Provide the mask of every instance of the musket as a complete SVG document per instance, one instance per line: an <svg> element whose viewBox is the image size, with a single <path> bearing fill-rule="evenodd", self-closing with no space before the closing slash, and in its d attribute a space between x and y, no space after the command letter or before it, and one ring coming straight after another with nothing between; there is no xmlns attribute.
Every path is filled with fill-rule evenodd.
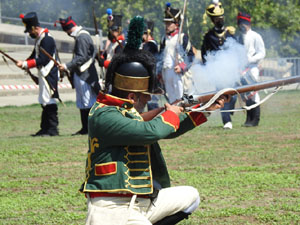
<svg viewBox="0 0 300 225"><path fill-rule="evenodd" d="M175 61L176 59L175 65L178 65L179 61L179 54L178 50L180 49L178 49L182 43L181 42L181 36L183 28L185 13L186 13L187 1L188 0L185 0L184 3L182 18L182 21L181 21L179 29L177 42L176 47L177 50L176 53Z"/></svg>
<svg viewBox="0 0 300 225"><path fill-rule="evenodd" d="M260 82L258 83L240 86L230 90L224 92L222 95L228 95L233 96L231 95L241 94L253 91L257 91L274 87L284 86L287 85L300 82L300 76L298 75L299 76L294 76L286 78L279 79L271 81ZM212 92L208 92L197 95L192 95L184 97L180 104L180 105L184 107L188 107L201 103L206 103L218 93L218 91L210 91Z"/></svg>
<svg viewBox="0 0 300 225"><path fill-rule="evenodd" d="M93 18L95 33L97 44L96 42L97 49L99 45L99 47L98 52L101 53L102 44L101 41L103 40L100 40L100 34L98 29L96 16L95 13L94 6L92 9L93 14ZM100 41L99 43L98 45L98 41Z"/></svg>
<svg viewBox="0 0 300 225"><path fill-rule="evenodd" d="M58 66L61 64L57 62L58 61L54 59L45 49L40 46L40 49L42 53L46 55L49 59L53 61L56 66ZM73 89L74 87L71 76L70 75L68 71L65 71L65 72L67 75L67 77L72 87Z"/></svg>
<svg viewBox="0 0 300 225"><path fill-rule="evenodd" d="M94 7L92 8L93 14L93 18L95 31L96 43L96 48L98 48L96 55L99 59L103 53L102 50L103 52L102 46L103 48L102 32L101 31L101 35L98 29L96 17ZM105 76L105 72L103 67L100 67L100 78L104 79Z"/></svg>
<svg viewBox="0 0 300 225"><path fill-rule="evenodd" d="M26 72L31 78L34 82L34 83L38 85L38 78L32 74L30 70L29 69L25 69ZM1 54L9 59L16 64L17 64L17 60L13 58L1 50L0 51Z"/></svg>
<svg viewBox="0 0 300 225"><path fill-rule="evenodd" d="M25 69L25 70L29 75L31 78L35 83L36 84L38 85L39 83L38 78L31 73L29 69ZM17 64L17 60L13 58L1 50L0 51L1 55L2 54L16 64ZM54 88L49 84L48 84L50 88L53 92L55 92L55 88ZM58 97L59 102L61 102L64 106L64 104L60 98ZM41 79L45 79L44 77Z"/></svg>

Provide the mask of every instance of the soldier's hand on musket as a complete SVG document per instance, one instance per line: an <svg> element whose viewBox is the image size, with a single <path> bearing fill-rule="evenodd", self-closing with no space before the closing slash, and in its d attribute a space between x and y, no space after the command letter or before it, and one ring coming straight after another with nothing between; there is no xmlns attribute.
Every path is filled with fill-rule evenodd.
<svg viewBox="0 0 300 225"><path fill-rule="evenodd" d="M183 111L183 107L178 106L174 105L171 105L167 103L165 105L165 109L166 111L169 110L173 112L179 116Z"/></svg>
<svg viewBox="0 0 300 225"><path fill-rule="evenodd" d="M181 74L182 70L180 66L178 65L174 67L174 71L179 74L180 72Z"/></svg>
<svg viewBox="0 0 300 225"><path fill-rule="evenodd" d="M60 71L67 71L67 69L66 64L59 64L58 67Z"/></svg>
<svg viewBox="0 0 300 225"><path fill-rule="evenodd" d="M22 64L25 64L24 61L18 60L17 61L16 65L20 68L25 69L25 65Z"/></svg>
<svg viewBox="0 0 300 225"><path fill-rule="evenodd" d="M220 109L224 107L224 103L229 102L231 97L232 96L226 95L221 95L211 106L206 109L208 111L214 111Z"/></svg>

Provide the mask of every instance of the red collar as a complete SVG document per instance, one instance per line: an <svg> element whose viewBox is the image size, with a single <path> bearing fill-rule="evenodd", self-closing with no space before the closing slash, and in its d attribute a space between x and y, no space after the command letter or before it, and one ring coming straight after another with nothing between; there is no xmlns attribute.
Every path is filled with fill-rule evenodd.
<svg viewBox="0 0 300 225"><path fill-rule="evenodd" d="M39 37L44 33L48 33L50 31L46 28L44 29L39 33L38 37Z"/></svg>
<svg viewBox="0 0 300 225"><path fill-rule="evenodd" d="M122 107L128 109L132 108L133 106L133 102L131 100L127 99L119 98L115 96L107 94L105 94L102 92L101 91L97 97L97 102L110 106L117 106Z"/></svg>
<svg viewBox="0 0 300 225"><path fill-rule="evenodd" d="M169 34L169 36L173 36L172 37L179 33L179 29L176 29L176 30Z"/></svg>
<svg viewBox="0 0 300 225"><path fill-rule="evenodd" d="M124 35L119 35L117 38L117 40L121 41L125 40L125 39ZM112 42L115 43L116 41L114 38Z"/></svg>

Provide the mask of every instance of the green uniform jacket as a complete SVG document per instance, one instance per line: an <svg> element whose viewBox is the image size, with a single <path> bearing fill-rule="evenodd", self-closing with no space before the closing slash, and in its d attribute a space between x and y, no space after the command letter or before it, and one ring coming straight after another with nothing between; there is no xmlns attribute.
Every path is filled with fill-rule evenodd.
<svg viewBox="0 0 300 225"><path fill-rule="evenodd" d="M159 116L149 121L144 121L140 114L134 109L131 100L118 98L111 95L100 93L95 104L90 111L89 116L89 148L86 166L86 178L80 189L81 192L124 192L136 194L151 194L153 191L153 180L155 180L164 188L170 186L170 180L165 161L157 141L166 138L174 138L188 131L207 120L205 116L201 113L185 113L179 118L176 114L171 111L166 111Z"/></svg>

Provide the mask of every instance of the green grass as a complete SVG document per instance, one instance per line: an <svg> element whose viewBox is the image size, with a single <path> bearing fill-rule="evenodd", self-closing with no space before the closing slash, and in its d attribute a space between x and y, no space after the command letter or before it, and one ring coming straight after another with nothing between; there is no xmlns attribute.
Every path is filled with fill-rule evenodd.
<svg viewBox="0 0 300 225"><path fill-rule="evenodd" d="M263 105L260 126L253 128L246 128L241 126L246 118L244 113L237 113L232 117L234 130L223 130L219 113L213 113L208 122L179 138L172 140L161 140L160 144L166 159L173 185L192 185L198 189L202 201L200 206L190 218L180 223L181 225L216 224L300 224L300 91L281 91ZM0 165L1 172L0 193L0 224L84 224L86 213L86 198L77 192L84 177L85 162L88 145L87 136L70 136L80 128L79 112L74 103L70 102L64 107L59 105L60 137L31 137L30 134L34 133L39 129L41 109L39 105L34 105L22 107L6 107L0 108Z"/></svg>

